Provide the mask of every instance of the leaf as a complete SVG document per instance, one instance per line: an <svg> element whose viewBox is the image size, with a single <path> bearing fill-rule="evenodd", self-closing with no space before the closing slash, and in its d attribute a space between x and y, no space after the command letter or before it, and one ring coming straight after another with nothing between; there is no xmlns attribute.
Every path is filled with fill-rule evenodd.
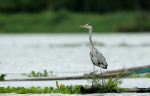
<svg viewBox="0 0 150 96"><path fill-rule="evenodd" d="M0 76L0 80L5 80L5 78L6 74L1 74Z"/></svg>
<svg viewBox="0 0 150 96"><path fill-rule="evenodd" d="M56 81L56 86L59 90L60 89L59 86L58 81Z"/></svg>
<svg viewBox="0 0 150 96"><path fill-rule="evenodd" d="M34 71L31 72L32 76L36 77L36 75Z"/></svg>
<svg viewBox="0 0 150 96"><path fill-rule="evenodd" d="M4 93L5 92L4 88L5 89L4 87L0 87L0 93Z"/></svg>
<svg viewBox="0 0 150 96"><path fill-rule="evenodd" d="M5 89L6 93L11 93L11 87L9 86Z"/></svg>
<svg viewBox="0 0 150 96"><path fill-rule="evenodd" d="M64 84L60 84L60 89L65 88L65 85Z"/></svg>

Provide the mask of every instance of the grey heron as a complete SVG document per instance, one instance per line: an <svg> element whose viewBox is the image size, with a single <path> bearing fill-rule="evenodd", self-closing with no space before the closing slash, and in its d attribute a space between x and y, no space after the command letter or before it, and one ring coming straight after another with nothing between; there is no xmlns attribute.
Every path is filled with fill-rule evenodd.
<svg viewBox="0 0 150 96"><path fill-rule="evenodd" d="M91 60L93 64L93 69L95 74L95 65L99 67L100 67L101 74L102 76L102 73L101 68L106 69L107 69L108 64L107 63L105 58L100 51L97 50L94 46L92 42L92 27L89 23L84 25L82 25L78 27L84 28L88 28L89 30L89 38L91 50L90 55Z"/></svg>

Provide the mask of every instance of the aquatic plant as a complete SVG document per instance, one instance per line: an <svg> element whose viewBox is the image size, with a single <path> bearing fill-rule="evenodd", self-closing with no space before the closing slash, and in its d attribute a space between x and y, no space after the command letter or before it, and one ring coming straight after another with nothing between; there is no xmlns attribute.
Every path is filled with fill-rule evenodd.
<svg viewBox="0 0 150 96"><path fill-rule="evenodd" d="M11 87L9 86L5 88L6 87L0 87L0 93L15 93L20 94L35 93L55 93L70 94L79 94L80 93L80 89L81 85L76 85L72 86L74 85L68 85L66 86L63 84L58 85L60 84L56 81L56 88L52 87L45 87L43 88L38 86L36 87L33 86L29 88L21 87Z"/></svg>
<svg viewBox="0 0 150 96"><path fill-rule="evenodd" d="M130 75L130 78L150 78L150 72L149 72L145 74L141 74L139 75L135 73L134 73Z"/></svg>
<svg viewBox="0 0 150 96"><path fill-rule="evenodd" d="M145 77L150 78L150 72L146 74Z"/></svg>
<svg viewBox="0 0 150 96"><path fill-rule="evenodd" d="M107 79L103 79L105 78L100 75L101 74L94 73L96 74L90 75L91 80L90 78L89 80L89 76L87 79L88 83L92 83L92 86L86 90L90 90L89 94L90 93L94 93L92 92L96 93L94 92L98 93L102 93L115 92L119 92L120 90L119 85L123 83L121 79L120 79L123 75L124 77L124 68L118 73L119 74L113 77L109 77L107 81L105 80ZM82 85L81 91L85 91L86 89L85 87L85 90L83 86Z"/></svg>
<svg viewBox="0 0 150 96"><path fill-rule="evenodd" d="M130 75L130 78L137 78L138 77L136 73L134 73Z"/></svg>
<svg viewBox="0 0 150 96"><path fill-rule="evenodd" d="M47 70L43 70L45 71L43 73L39 72L31 71L31 73L27 74L23 73L25 74L22 74L22 75L30 77L56 77L56 76L53 71L50 71L48 74Z"/></svg>
<svg viewBox="0 0 150 96"><path fill-rule="evenodd" d="M5 79L6 74L1 74L0 77L0 81L6 80Z"/></svg>

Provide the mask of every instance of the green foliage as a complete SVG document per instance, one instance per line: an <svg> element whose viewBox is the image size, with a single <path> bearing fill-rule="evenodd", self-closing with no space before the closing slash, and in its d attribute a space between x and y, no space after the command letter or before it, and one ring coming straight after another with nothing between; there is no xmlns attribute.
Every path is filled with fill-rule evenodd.
<svg viewBox="0 0 150 96"><path fill-rule="evenodd" d="M145 77L150 78L150 72L148 73L147 73Z"/></svg>
<svg viewBox="0 0 150 96"><path fill-rule="evenodd" d="M81 85L77 85L73 86L74 85L67 86L69 85L65 86L64 84L60 84L60 86L56 80L56 88L52 87L44 87L44 88L37 86L39 87L34 87L34 86L29 88L19 87L11 87L9 86L5 88L4 87L0 87L0 93L15 93L20 94L35 93L55 93L70 94L76 94L80 93L80 89Z"/></svg>
<svg viewBox="0 0 150 96"><path fill-rule="evenodd" d="M56 81L56 85L57 89L61 89L59 87L58 81Z"/></svg>
<svg viewBox="0 0 150 96"><path fill-rule="evenodd" d="M66 11L68 10L63 9L55 13L53 12L45 12L33 14L19 13L21 14L8 14L10 15L2 14L0 16L0 33L70 33L74 32L87 33L88 31L87 29L83 29L78 27L78 26L83 24L90 23L93 27L93 32L117 32L122 30L117 29L122 25L124 26L128 26L125 28L129 29L128 25L130 24L124 22L130 21L128 22L132 21L131 22L141 14L140 12L119 12L106 14L100 15L102 14L89 14L73 13ZM133 23L134 26L137 23ZM143 27L144 29L144 25L140 27ZM150 24L148 23L147 23L148 25ZM143 24L145 23L140 23Z"/></svg>
<svg viewBox="0 0 150 96"><path fill-rule="evenodd" d="M120 80L118 76L114 79L111 77L109 79L106 84L104 88L105 88L104 90L105 94L107 92L119 92L120 91L118 86L121 84L122 84L122 80Z"/></svg>
<svg viewBox="0 0 150 96"><path fill-rule="evenodd" d="M123 83L122 80L119 79L119 76L118 76L114 78L110 77L108 80L108 81L103 80L99 78L95 79L97 78L93 79L92 84L94 87L95 88L96 88L98 93L111 93L109 92L113 93L116 92L120 92L120 90L119 85Z"/></svg>
<svg viewBox="0 0 150 96"><path fill-rule="evenodd" d="M7 2L4 0L0 0L1 4L0 2L0 12L2 13L6 13L21 12L38 12L43 11L46 7L48 2L47 1L49 0L36 1L38 0L7 0Z"/></svg>
<svg viewBox="0 0 150 96"><path fill-rule="evenodd" d="M35 71L31 71L31 73L29 74L21 74L29 77L49 77L47 76L51 77L55 77L56 75L55 76L53 71L50 71L49 73L45 70L44 69L44 73L38 72L36 73Z"/></svg>
<svg viewBox="0 0 150 96"><path fill-rule="evenodd" d="M128 91L130 89L126 88L121 88L122 91Z"/></svg>
<svg viewBox="0 0 150 96"><path fill-rule="evenodd" d="M112 92L110 93L116 92L120 92L120 90L119 85L123 83L121 79L119 78L121 77L125 74L123 74L124 69L125 68L123 68L118 75L114 77L110 77L107 81L102 77L101 78L100 74L93 73L95 74L91 75L92 76L92 80L88 80L88 82L92 83L92 87L93 85L97 90L98 88L97 92L100 93L106 93L110 92L108 93Z"/></svg>
<svg viewBox="0 0 150 96"><path fill-rule="evenodd" d="M72 11L81 12L90 12L103 13L116 11L125 10L149 10L149 0L115 0L115 2L112 0L99 0L95 1L91 0L70 0L72 1L64 0L30 0L7 0L7 3L6 0L0 0L0 12L4 13L21 12L37 12L42 11L46 9L54 11L57 11L61 9L61 8L65 8Z"/></svg>
<svg viewBox="0 0 150 96"><path fill-rule="evenodd" d="M137 78L138 77L136 73L134 73L130 75L130 78Z"/></svg>
<svg viewBox="0 0 150 96"><path fill-rule="evenodd" d="M134 19L130 20L130 19L125 22L117 27L117 30L121 32L123 31L126 32L140 32L138 31L142 32L146 32L144 31L148 32L150 29L150 15L149 14L145 12L141 12L141 14L140 14Z"/></svg>
<svg viewBox="0 0 150 96"><path fill-rule="evenodd" d="M135 73L131 74L130 77L131 78L142 78L140 77L145 78L150 78L150 72L147 72L149 73L139 75Z"/></svg>
<svg viewBox="0 0 150 96"><path fill-rule="evenodd" d="M0 81L6 80L5 79L6 74L1 74L0 77Z"/></svg>

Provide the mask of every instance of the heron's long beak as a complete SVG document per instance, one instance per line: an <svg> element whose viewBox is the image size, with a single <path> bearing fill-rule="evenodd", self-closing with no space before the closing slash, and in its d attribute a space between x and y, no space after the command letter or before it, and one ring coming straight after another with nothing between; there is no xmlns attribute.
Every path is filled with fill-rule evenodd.
<svg viewBox="0 0 150 96"><path fill-rule="evenodd" d="M82 26L78 26L81 28L85 28L85 25L80 25Z"/></svg>

